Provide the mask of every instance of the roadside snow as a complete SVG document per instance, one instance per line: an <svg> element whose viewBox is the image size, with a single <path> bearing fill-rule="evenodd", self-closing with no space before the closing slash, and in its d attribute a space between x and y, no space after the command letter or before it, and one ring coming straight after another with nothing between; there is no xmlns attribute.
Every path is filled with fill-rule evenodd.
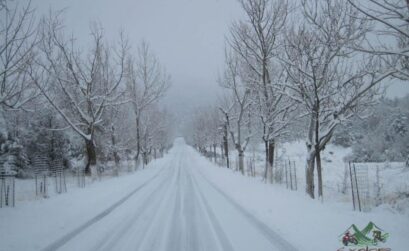
<svg viewBox="0 0 409 251"><path fill-rule="evenodd" d="M353 223L362 228L371 221L390 233L390 238L385 246L389 247L393 250L406 250L409 245L409 220L406 216L394 213L387 209L383 210L379 208L368 213L352 212L350 204L327 199L325 203L309 199L302 191L292 192L279 185L269 185L262 183L259 177L253 178L243 176L237 172L217 166L201 156L194 160L196 166L207 178L241 205L249 210L257 217L261 219L284 238L293 243L301 250L305 251L330 250L336 250L342 246L339 240L341 234ZM293 156L297 154L295 150Z"/></svg>
<svg viewBox="0 0 409 251"><path fill-rule="evenodd" d="M21 197L17 203L15 208L0 208L0 250L40 250L65 234L76 228L79 224L87 221L96 215L104 211L123 197L128 193L156 175L169 160L169 155L151 163L147 169L127 175L88 184L85 188L70 187L69 192L46 199L32 200L32 197L27 198Z"/></svg>
<svg viewBox="0 0 409 251"><path fill-rule="evenodd" d="M361 168L367 168L368 172L368 196L369 198L368 207L375 211L380 210L387 210L406 215L409 218L409 199L407 196L409 193L409 169L405 167L404 163L394 162L387 162L383 163L356 163L357 170ZM348 163L348 159L353 149L340 146L329 144L322 153L322 169L324 193L324 201L334 203L347 203L352 209L352 204ZM304 141L298 141L288 142L277 145L276 163L276 167L282 167L290 161L295 164L296 168L298 191L304 194L305 188L305 168L307 155ZM260 145L251 149L245 153L246 165L248 165L247 161L254 160L255 163L257 176L261 177L264 172L264 147ZM236 167L236 159L237 153L233 150L230 155L231 157L232 166ZM379 169L379 184L377 184L376 170ZM315 175L315 184L317 184L317 175ZM286 186L283 177L284 187Z"/></svg>

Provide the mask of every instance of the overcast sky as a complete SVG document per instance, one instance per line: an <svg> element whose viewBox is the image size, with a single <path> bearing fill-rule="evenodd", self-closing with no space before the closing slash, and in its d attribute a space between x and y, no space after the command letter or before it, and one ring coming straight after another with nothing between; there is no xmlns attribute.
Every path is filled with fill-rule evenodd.
<svg viewBox="0 0 409 251"><path fill-rule="evenodd" d="M228 28L232 21L239 18L241 11L236 0L97 0L33 0L32 3L40 13L46 13L50 8L56 10L65 8L64 18L67 29L72 32L82 44L89 39L89 29L91 22L96 21L101 23L108 38L114 40L118 34L119 30L123 29L128 35L134 50L142 39L147 40L172 77L172 86L164 102L172 111L179 112L189 110L194 106L206 105L216 100L219 90L216 81L217 73L222 69L224 54L225 37L228 32ZM388 96L402 96L409 92L409 84L397 84L392 86L388 92Z"/></svg>
<svg viewBox="0 0 409 251"><path fill-rule="evenodd" d="M132 46L135 51L138 43L143 39L147 40L172 77L172 87L164 101L171 110L183 110L188 109L193 105L205 105L216 99L217 93L219 89L216 82L217 73L221 70L224 58L224 38L231 22L239 17L240 9L236 0L101 0L35 0L31 2L40 13L45 13L51 8L55 10L66 8L64 14L66 27L83 43L89 39L89 27L91 22L96 21L101 23L107 36L114 39L122 28L128 35Z"/></svg>

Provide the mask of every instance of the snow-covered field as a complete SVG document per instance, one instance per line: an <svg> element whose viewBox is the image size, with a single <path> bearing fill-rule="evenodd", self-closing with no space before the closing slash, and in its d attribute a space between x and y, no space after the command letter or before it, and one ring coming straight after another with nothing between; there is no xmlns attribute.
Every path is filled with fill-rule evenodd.
<svg viewBox="0 0 409 251"><path fill-rule="evenodd" d="M335 250L343 245L338 240L340 235L352 224L356 224L362 228L371 221L375 222L391 235L388 245L394 250L406 250L409 245L409 219L402 215L393 213L386 210L367 213L352 212L349 204L341 203L327 203L323 204L318 201L313 201L302 194L291 192L285 188L263 184L259 180L241 176L239 173L234 173L229 170L215 167L211 169L207 166L202 166L203 173L223 190L242 205L247 208L257 217L270 225L273 229L293 243L296 243L300 250Z"/></svg>
<svg viewBox="0 0 409 251"><path fill-rule="evenodd" d="M368 168L368 190L370 199L368 207L369 210L388 210L394 213L404 214L409 218L409 197L405 196L409 193L409 168L405 167L404 163L394 162L389 162L385 163L356 163L356 169L364 168ZM348 204L352 210L352 199L348 162L348 158L352 150L349 148L329 144L322 154L323 177L324 193L324 202L343 202ZM295 163L297 175L297 184L299 193L305 194L305 180L306 150L304 141L295 141L277 145L278 147L276 166L284 167L284 163L290 161ZM254 161L256 168L257 176L262 176L264 169L264 154L262 145L254 148L249 149L245 156L248 162L250 157ZM233 166L235 166L237 152L232 151L229 156L233 156L232 158ZM379 184L377 184L377 167L379 170ZM283 187L287 186L283 177ZM380 188L378 196L378 185ZM317 189L317 179L315 182Z"/></svg>
<svg viewBox="0 0 409 251"><path fill-rule="evenodd" d="M163 158L152 162L148 168L131 174L91 183L84 188L72 188L68 193L37 200L20 200L15 208L4 208L0 210L0 250L188 250L303 250L336 250L342 246L338 237L353 223L363 228L370 220L391 234L386 245L394 250L405 250L409 243L409 217L386 210L375 210L365 213L353 212L349 203L329 200L323 203L309 199L301 192L292 192L279 185L270 185L262 183L259 177L253 178L243 176L237 172L217 166L185 144L182 139L178 139L170 153Z"/></svg>

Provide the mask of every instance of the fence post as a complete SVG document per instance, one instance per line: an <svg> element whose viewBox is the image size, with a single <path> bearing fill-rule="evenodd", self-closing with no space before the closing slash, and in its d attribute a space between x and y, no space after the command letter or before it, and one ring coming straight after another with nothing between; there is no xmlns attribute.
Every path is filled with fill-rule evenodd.
<svg viewBox="0 0 409 251"><path fill-rule="evenodd" d="M353 165L354 173L356 186L357 196L359 209L360 213L362 211L361 206L359 191L357 177L356 172L356 168L354 163Z"/></svg>
<svg viewBox="0 0 409 251"><path fill-rule="evenodd" d="M349 167L350 174L351 188L352 195L353 207L354 211L356 210L355 199L354 191L353 178L351 164L351 162L348 163Z"/></svg>
<svg viewBox="0 0 409 251"><path fill-rule="evenodd" d="M285 175L286 185L287 190L288 188L288 174L287 167L287 163L285 160L285 167L284 165L285 171Z"/></svg>
<svg viewBox="0 0 409 251"><path fill-rule="evenodd" d="M13 184L13 207L15 207L15 177L12 178Z"/></svg>
<svg viewBox="0 0 409 251"><path fill-rule="evenodd" d="M64 191L67 192L67 188L65 175L65 171L63 168L63 179L64 187Z"/></svg>
<svg viewBox="0 0 409 251"><path fill-rule="evenodd" d="M289 169L290 183L290 189L293 190L293 186L292 175L292 170L291 161L290 160L288 161L289 165Z"/></svg>
<svg viewBox="0 0 409 251"><path fill-rule="evenodd" d="M3 188L5 180L5 178L4 180L2 176L1 178L0 193L0 208L2 208L3 202Z"/></svg>
<svg viewBox="0 0 409 251"><path fill-rule="evenodd" d="M294 173L295 178L294 176L295 180L295 190L298 190L297 174L295 173L297 173L296 170L296 165L295 161L293 161Z"/></svg>

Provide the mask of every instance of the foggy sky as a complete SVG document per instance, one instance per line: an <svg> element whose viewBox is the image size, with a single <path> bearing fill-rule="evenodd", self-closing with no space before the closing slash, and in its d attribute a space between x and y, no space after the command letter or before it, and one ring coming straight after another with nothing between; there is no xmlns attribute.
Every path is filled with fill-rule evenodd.
<svg viewBox="0 0 409 251"><path fill-rule="evenodd" d="M153 50L157 55L172 77L172 86L163 102L176 115L189 111L196 106L206 105L216 100L220 90L216 82L217 74L223 69L225 38L228 32L228 28L232 21L237 20L242 12L236 0L97 0L33 0L32 4L40 14L47 12L50 8L54 10L65 9L64 14L67 31L72 32L80 43L86 43L89 39L89 27L92 22L99 22L102 26L107 37L113 41L118 35L119 30L123 29L129 37L131 45L135 53L138 42L144 39L149 42ZM409 84L395 84L388 91L388 96L392 97L405 95L409 90Z"/></svg>
<svg viewBox="0 0 409 251"><path fill-rule="evenodd" d="M236 0L100 0L33 0L32 5L41 13L46 13L50 8L54 10L64 9L64 22L68 31L72 33L81 43L89 42L89 27L92 22L99 22L102 26L107 37L113 40L117 37L119 30L123 29L129 37L130 43L135 53L139 42L143 39L150 43L153 50L172 77L172 86L167 95L164 102L169 109L179 113L194 106L207 105L216 99L219 88L216 82L217 74L221 71L224 60L224 40L231 22L239 17L240 9Z"/></svg>

